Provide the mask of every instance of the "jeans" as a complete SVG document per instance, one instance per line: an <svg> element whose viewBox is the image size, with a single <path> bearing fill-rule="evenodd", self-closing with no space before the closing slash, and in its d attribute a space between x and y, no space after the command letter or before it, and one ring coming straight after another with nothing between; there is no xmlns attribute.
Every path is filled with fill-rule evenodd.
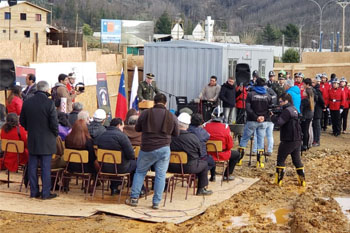
<svg viewBox="0 0 350 233"><path fill-rule="evenodd" d="M314 138L314 142L319 143L320 143L321 127L321 119L313 119L313 130Z"/></svg>
<svg viewBox="0 0 350 233"><path fill-rule="evenodd" d="M170 157L170 146L166 146L155 150L147 152L140 150L140 152L137 161L137 166L136 171L134 175L132 187L131 192L131 198L139 198L139 197L144 180L146 174L152 165L154 165L156 176L155 175L154 189L153 204L159 204L162 198L163 191L165 186L165 181L166 173L168 169Z"/></svg>
<svg viewBox="0 0 350 233"><path fill-rule="evenodd" d="M273 133L274 124L271 122L266 122L267 125L266 130L266 134L268 145L267 152L272 153L273 151L274 142ZM253 147L252 152L255 153L257 152L257 133L255 133L254 136Z"/></svg>
<svg viewBox="0 0 350 233"><path fill-rule="evenodd" d="M264 139L267 126L266 122L258 123L260 122L252 121L247 121L247 122L245 125L243 135L240 142L240 147L246 147L248 142L250 139L250 138L254 133L256 130L257 138L257 148L258 150L262 149L263 151L264 147Z"/></svg>
<svg viewBox="0 0 350 233"><path fill-rule="evenodd" d="M224 111L224 123L231 124L233 123L234 116L235 114L235 109L234 107L230 108L227 107L227 109L225 106Z"/></svg>
<svg viewBox="0 0 350 233"><path fill-rule="evenodd" d="M39 189L37 171L38 165L38 161L40 161L41 172L42 188L42 198L46 198L50 196L51 182L51 163L52 155L50 154L40 154L42 155L34 154L29 154L28 170L28 174L30 185L30 195L31 197L35 197L39 195Z"/></svg>

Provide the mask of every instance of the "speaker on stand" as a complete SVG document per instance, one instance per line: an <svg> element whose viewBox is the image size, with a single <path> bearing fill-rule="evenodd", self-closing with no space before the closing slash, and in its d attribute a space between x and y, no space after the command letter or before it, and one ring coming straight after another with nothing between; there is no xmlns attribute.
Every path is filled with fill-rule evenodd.
<svg viewBox="0 0 350 233"><path fill-rule="evenodd" d="M3 90L5 90L5 99L7 102L7 90L11 88L15 85L16 80L15 67L13 60L9 59L0 59L0 91Z"/></svg>

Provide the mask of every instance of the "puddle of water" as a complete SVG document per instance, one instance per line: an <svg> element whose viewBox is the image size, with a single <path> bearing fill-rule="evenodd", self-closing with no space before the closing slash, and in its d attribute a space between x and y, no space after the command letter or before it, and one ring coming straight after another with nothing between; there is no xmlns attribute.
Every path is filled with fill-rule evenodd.
<svg viewBox="0 0 350 233"><path fill-rule="evenodd" d="M336 197L338 198L333 198L337 201L341 208L343 213L344 213L344 214L348 219L350 222L350 197Z"/></svg>
<svg viewBox="0 0 350 233"><path fill-rule="evenodd" d="M274 214L276 221L277 224L284 224L288 223L289 219L289 214L291 211L290 209L286 209L282 208L277 210L274 212Z"/></svg>
<svg viewBox="0 0 350 233"><path fill-rule="evenodd" d="M230 221L233 223L228 227L226 228L228 229L239 228L245 226L247 226L251 224L249 220L249 214L244 214L240 216L237 216L231 217Z"/></svg>
<svg viewBox="0 0 350 233"><path fill-rule="evenodd" d="M291 211L291 209L282 208L273 211L267 214L266 213L266 217L272 219L272 222L277 224L281 224L283 225L288 223L289 219L289 214Z"/></svg>

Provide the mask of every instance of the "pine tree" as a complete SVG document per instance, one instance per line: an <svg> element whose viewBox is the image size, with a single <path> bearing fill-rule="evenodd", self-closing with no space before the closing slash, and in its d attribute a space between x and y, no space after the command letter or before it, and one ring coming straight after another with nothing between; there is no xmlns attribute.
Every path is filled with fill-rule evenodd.
<svg viewBox="0 0 350 233"><path fill-rule="evenodd" d="M281 31L285 36L285 40L287 45L291 46L297 42L298 38L299 31L297 26L293 24L288 24L285 28L285 29Z"/></svg>
<svg viewBox="0 0 350 233"><path fill-rule="evenodd" d="M167 12L168 11L164 11L162 15L158 18L157 23L156 21L155 33L160 34L170 34L171 32L171 20Z"/></svg>

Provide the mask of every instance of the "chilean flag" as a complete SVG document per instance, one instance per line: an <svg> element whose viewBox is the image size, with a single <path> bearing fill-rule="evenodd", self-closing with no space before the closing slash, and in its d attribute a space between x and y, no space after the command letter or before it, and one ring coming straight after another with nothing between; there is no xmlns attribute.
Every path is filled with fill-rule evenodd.
<svg viewBox="0 0 350 233"><path fill-rule="evenodd" d="M116 118L121 118L124 122L127 112L127 101L126 97L125 88L124 73L122 69L122 72L120 80L118 95L116 106L116 110L115 115Z"/></svg>

